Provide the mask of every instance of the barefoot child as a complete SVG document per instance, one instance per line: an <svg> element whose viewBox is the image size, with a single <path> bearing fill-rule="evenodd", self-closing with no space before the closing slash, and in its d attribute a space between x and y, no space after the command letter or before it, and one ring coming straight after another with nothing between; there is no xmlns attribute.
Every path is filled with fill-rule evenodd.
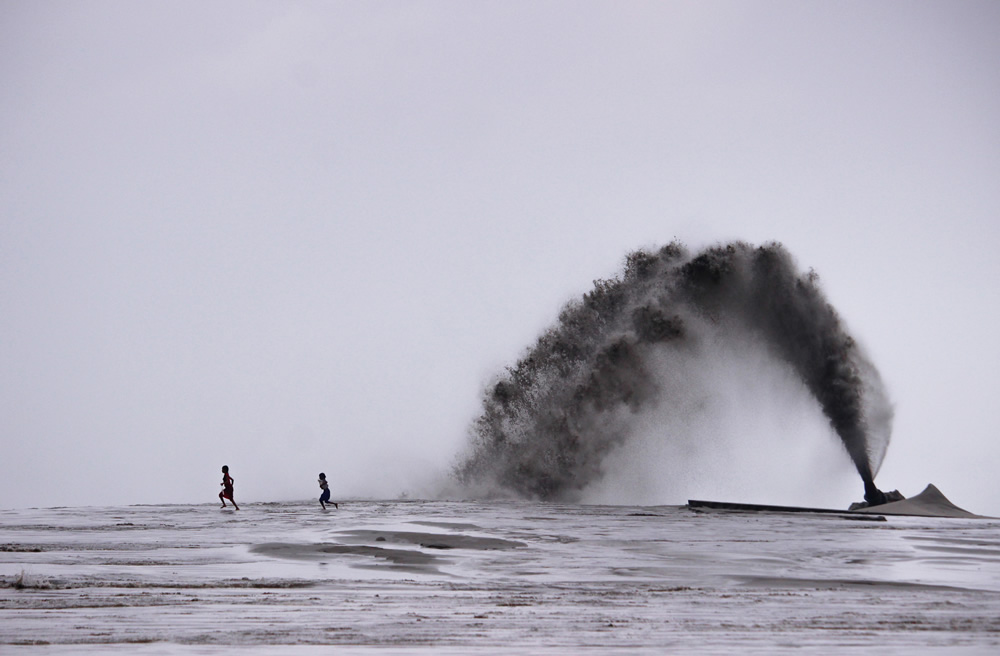
<svg viewBox="0 0 1000 656"><path fill-rule="evenodd" d="M219 493L219 497L222 502L222 508L226 507L225 499L229 499L236 511L239 509L233 498L233 487L234 479L229 474L229 469L227 465L222 466L223 479L221 484L223 487L223 491Z"/></svg>
<svg viewBox="0 0 1000 656"><path fill-rule="evenodd" d="M320 487L323 491L319 499L320 503L324 510L326 509L326 503L330 502L330 493L325 473L320 473L318 482ZM334 508L339 508L337 503L333 502Z"/></svg>

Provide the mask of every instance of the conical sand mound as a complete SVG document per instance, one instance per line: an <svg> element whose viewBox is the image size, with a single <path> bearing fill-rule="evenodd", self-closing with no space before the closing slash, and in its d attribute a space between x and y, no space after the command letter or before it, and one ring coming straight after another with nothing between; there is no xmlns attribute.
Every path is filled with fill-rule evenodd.
<svg viewBox="0 0 1000 656"><path fill-rule="evenodd" d="M972 518L982 518L983 516L972 513L956 506L945 497L935 485L929 484L921 493L913 497L889 503L856 510L858 512L882 515L899 515L933 517Z"/></svg>

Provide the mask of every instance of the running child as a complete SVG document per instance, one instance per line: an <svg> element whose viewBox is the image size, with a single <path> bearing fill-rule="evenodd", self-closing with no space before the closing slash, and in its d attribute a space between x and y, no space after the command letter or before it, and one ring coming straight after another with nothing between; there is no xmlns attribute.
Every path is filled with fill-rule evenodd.
<svg viewBox="0 0 1000 656"><path fill-rule="evenodd" d="M320 487L323 491L319 499L320 503L324 510L326 509L326 503L330 503L330 492L326 478L325 473L320 473L318 482ZM338 503L333 502L334 507L339 509Z"/></svg>
<svg viewBox="0 0 1000 656"><path fill-rule="evenodd" d="M221 484L224 490L219 493L219 497L222 502L222 508L226 507L225 499L229 499L236 511L239 509L233 498L233 487L234 479L229 474L229 469L227 465L222 466L223 479Z"/></svg>

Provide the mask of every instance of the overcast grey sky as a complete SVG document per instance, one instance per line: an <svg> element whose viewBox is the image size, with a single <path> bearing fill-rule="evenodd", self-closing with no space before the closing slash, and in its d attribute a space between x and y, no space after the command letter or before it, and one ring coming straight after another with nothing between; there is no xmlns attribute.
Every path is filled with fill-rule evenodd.
<svg viewBox="0 0 1000 656"><path fill-rule="evenodd" d="M515 360L570 300L618 270L627 251L680 239L694 249L723 240L782 241L804 269L815 268L830 299L880 369L896 404L895 434L877 482L912 496L932 481L957 504L1000 516L998 378L1000 179L1000 6L997 2L6 2L0 15L0 507L212 501L222 463L231 466L239 500L295 499L313 496L317 471L326 470L336 495L391 495L419 489L450 466L491 376Z"/></svg>

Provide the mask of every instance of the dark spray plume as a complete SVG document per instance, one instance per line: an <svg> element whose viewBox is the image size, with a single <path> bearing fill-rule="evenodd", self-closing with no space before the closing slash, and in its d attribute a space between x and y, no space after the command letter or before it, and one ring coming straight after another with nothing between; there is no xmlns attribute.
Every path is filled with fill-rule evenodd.
<svg viewBox="0 0 1000 656"><path fill-rule="evenodd" d="M603 476L606 458L636 432L633 419L646 409L664 403L665 387L674 388L684 380L664 381L655 359L670 352L696 351L711 331L729 331L764 343L770 356L790 367L818 403L863 480L866 500L873 506L886 500L873 481L888 445L892 412L878 373L825 298L812 271L800 275L787 251L777 242L758 247L738 242L692 254L676 241L655 252L640 250L627 256L623 273L615 279L596 281L592 290L563 309L556 325L545 332L527 354L485 391L482 414L471 427L469 451L454 468L457 480L474 493L505 493L543 500L572 500Z"/></svg>

